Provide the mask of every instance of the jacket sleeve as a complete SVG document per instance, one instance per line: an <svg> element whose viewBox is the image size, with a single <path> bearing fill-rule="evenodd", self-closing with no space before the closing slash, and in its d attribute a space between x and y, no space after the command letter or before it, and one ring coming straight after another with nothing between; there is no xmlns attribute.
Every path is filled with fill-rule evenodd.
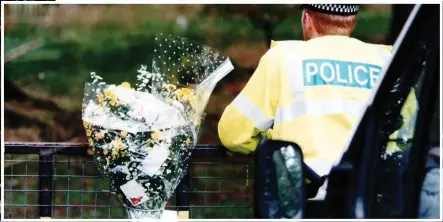
<svg viewBox="0 0 443 222"><path fill-rule="evenodd" d="M254 151L262 138L270 138L271 130L273 123L277 104L279 96L279 79L280 74L275 51L271 48L260 60L258 67L244 88L231 104L227 106L223 113L218 125L218 132L220 140L225 147L232 151L246 154Z"/></svg>
<svg viewBox="0 0 443 222"><path fill-rule="evenodd" d="M401 128L392 133L389 138L393 140L398 139L401 141L405 141L404 143L392 142L388 142L386 150L387 153L390 153L398 151L403 151L409 148L410 141L413 137L418 107L415 89L412 89L409 94L403 106L400 114L401 114L403 121ZM393 47L392 45L379 45L383 48L391 53L392 53Z"/></svg>
<svg viewBox="0 0 443 222"><path fill-rule="evenodd" d="M403 122L400 128L391 134L389 137L392 140L398 140L398 142L389 142L387 146L386 151L388 153L407 150L411 144L411 140L413 139L416 120L418 109L418 104L414 88L412 89L408 95L406 101L405 101L400 113L402 117Z"/></svg>
<svg viewBox="0 0 443 222"><path fill-rule="evenodd" d="M392 53L393 47L392 45L386 45L380 44L379 46L389 52Z"/></svg>

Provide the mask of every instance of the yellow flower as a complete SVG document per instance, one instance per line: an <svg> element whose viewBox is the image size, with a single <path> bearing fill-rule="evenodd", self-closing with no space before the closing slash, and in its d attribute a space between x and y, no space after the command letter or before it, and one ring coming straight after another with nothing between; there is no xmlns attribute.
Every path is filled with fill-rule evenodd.
<svg viewBox="0 0 443 222"><path fill-rule="evenodd" d="M159 138L160 134L159 132L156 132L151 135L152 139L157 140Z"/></svg>
<svg viewBox="0 0 443 222"><path fill-rule="evenodd" d="M184 101L188 101L188 102L192 108L194 108L196 107L196 103L194 94L192 89L188 88L184 88L177 90L175 93L177 99L180 100Z"/></svg>
<svg viewBox="0 0 443 222"><path fill-rule="evenodd" d="M94 141L90 138L88 140L90 146L93 146L94 145Z"/></svg>
<svg viewBox="0 0 443 222"><path fill-rule="evenodd" d="M103 149L103 154L105 155L109 154L108 153L107 149Z"/></svg>
<svg viewBox="0 0 443 222"><path fill-rule="evenodd" d="M119 150L123 148L124 146L124 145L119 137L117 147L118 151Z"/></svg>
<svg viewBox="0 0 443 222"><path fill-rule="evenodd" d="M114 101L114 105L116 103L117 99L115 95L113 94L111 94L109 98L112 104Z"/></svg>
<svg viewBox="0 0 443 222"><path fill-rule="evenodd" d="M89 123L87 121L83 121L83 124L85 128L88 128L89 127Z"/></svg>
<svg viewBox="0 0 443 222"><path fill-rule="evenodd" d="M104 98L103 94L99 94L98 99L97 98L98 103L102 103L102 102Z"/></svg>
<svg viewBox="0 0 443 222"><path fill-rule="evenodd" d="M152 151L152 147L148 147L144 150L148 152Z"/></svg>
<svg viewBox="0 0 443 222"><path fill-rule="evenodd" d="M105 91L105 97L107 98L111 98L113 95L110 89L108 87Z"/></svg>
<svg viewBox="0 0 443 222"><path fill-rule="evenodd" d="M182 91L182 96L186 98L187 98L193 94L193 91L191 89L187 88L183 88Z"/></svg>
<svg viewBox="0 0 443 222"><path fill-rule="evenodd" d="M116 157L118 156L118 150L117 149L113 149L112 154L115 158Z"/></svg>
<svg viewBox="0 0 443 222"><path fill-rule="evenodd" d="M193 91L191 89L187 88L184 88L177 90L175 93L178 99L188 100L192 95L193 97Z"/></svg>
<svg viewBox="0 0 443 222"><path fill-rule="evenodd" d="M164 88L168 91L172 91L176 89L177 87L175 85L171 84L163 84L163 88Z"/></svg>
<svg viewBox="0 0 443 222"><path fill-rule="evenodd" d="M119 151L118 150L122 149L124 145L123 144L121 138L118 138L116 139L112 141L111 140L110 146L115 150Z"/></svg>
<svg viewBox="0 0 443 222"><path fill-rule="evenodd" d="M122 131L121 134L124 138L125 137L128 135L128 132L124 131Z"/></svg>
<svg viewBox="0 0 443 222"><path fill-rule="evenodd" d="M129 83L128 82L124 82L122 83L121 83L120 87L125 88L126 88L130 89L131 87Z"/></svg>
<svg viewBox="0 0 443 222"><path fill-rule="evenodd" d="M117 105L116 101L111 100L110 105L112 106L116 106Z"/></svg>
<svg viewBox="0 0 443 222"><path fill-rule="evenodd" d="M186 143L188 146L191 141L190 138L187 138Z"/></svg>
<svg viewBox="0 0 443 222"><path fill-rule="evenodd" d="M87 129L87 133L86 131L88 137L91 136L92 133L90 129Z"/></svg>

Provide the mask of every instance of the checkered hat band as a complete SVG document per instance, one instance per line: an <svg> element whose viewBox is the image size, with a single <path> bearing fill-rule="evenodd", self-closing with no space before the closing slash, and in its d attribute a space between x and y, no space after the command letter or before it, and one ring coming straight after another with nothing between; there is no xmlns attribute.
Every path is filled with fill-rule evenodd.
<svg viewBox="0 0 443 222"><path fill-rule="evenodd" d="M317 11L330 14L353 15L358 13L360 6L356 4L306 4L308 5L303 5L303 7L306 7L311 9Z"/></svg>

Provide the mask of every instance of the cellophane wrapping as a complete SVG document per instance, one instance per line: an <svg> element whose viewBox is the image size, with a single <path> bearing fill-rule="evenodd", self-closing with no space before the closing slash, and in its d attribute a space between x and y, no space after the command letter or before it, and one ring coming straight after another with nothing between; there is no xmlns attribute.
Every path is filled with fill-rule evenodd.
<svg viewBox="0 0 443 222"><path fill-rule="evenodd" d="M152 70L148 71L146 66L142 65L138 71L137 80L134 86L129 83L125 82L118 85L108 84L96 73L91 73L91 82L86 83L82 107L82 118L89 144L93 152L93 158L100 172L110 179L111 192L115 193L126 207L128 215L131 219L159 219L168 200L171 196L187 171L188 163L195 145L203 113L216 83L229 73L233 68L229 58L218 51L211 48L191 41L185 38L161 35L155 38L155 45L152 64Z"/></svg>

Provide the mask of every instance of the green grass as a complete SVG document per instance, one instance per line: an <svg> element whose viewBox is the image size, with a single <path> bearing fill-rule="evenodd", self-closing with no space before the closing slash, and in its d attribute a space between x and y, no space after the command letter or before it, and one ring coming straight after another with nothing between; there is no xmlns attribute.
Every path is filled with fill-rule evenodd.
<svg viewBox="0 0 443 222"><path fill-rule="evenodd" d="M190 203L190 215L192 219L231 218L253 218L253 203L252 190L253 180L247 178L252 178L253 172L253 163L245 158L237 159L231 158L216 158L194 159L192 164L190 185L191 185L189 197ZM99 175L93 163L84 163L85 159L70 156L70 164L68 164L69 157L56 155L54 161L54 173L53 212L53 218L66 219L85 219L127 218L123 207L109 208L105 206L122 206L116 197L107 192L81 192L82 189L86 191L97 191L108 190L108 180L104 178L75 178L83 173L88 176ZM26 177L14 177L15 185L10 188L11 177L7 175L33 175L38 175L38 162L32 162L28 161L5 168L5 189L12 189L16 191L33 190L38 190L38 177L28 178L26 184ZM11 192L5 191L5 217L16 219L25 218L25 207L8 207L9 204L32 205L38 205L38 192ZM26 219L32 219L39 218L38 207L26 207ZM26 160L24 155L13 155L7 154L4 159ZM106 207L76 207L72 205L101 205ZM176 197L172 196L167 206L174 206ZM251 166L246 168L247 162ZM68 207L60 205L70 205ZM72 177L63 177L68 175Z"/></svg>
<svg viewBox="0 0 443 222"><path fill-rule="evenodd" d="M82 87L90 72L94 71L103 76L111 83L119 83L123 81L135 82L136 71L142 63L151 66L154 35L161 33L184 36L211 46L223 50L236 43L246 42L250 43L263 41L263 34L261 30L254 28L247 18L242 16L223 16L213 17L206 15L189 17L189 25L187 29L181 29L172 21L159 22L152 20L145 20L136 26L130 28L121 23L104 23L91 28L87 28L74 24L66 24L55 33L41 30L26 26L17 29L10 33L6 33L5 40L6 50L10 49L22 42L36 35L45 37L46 45L42 48L34 51L5 65L5 73L14 81L34 80L34 84L39 86L52 95L69 95L78 98L81 91L76 87ZM390 14L385 12L379 13L363 12L359 14L357 26L354 33L355 37L366 39L377 36L386 36L389 30L389 22ZM295 13L293 17L288 18L277 25L274 32L274 40L280 40L301 38L300 13ZM38 73L45 73L45 78L41 81L37 77Z"/></svg>

